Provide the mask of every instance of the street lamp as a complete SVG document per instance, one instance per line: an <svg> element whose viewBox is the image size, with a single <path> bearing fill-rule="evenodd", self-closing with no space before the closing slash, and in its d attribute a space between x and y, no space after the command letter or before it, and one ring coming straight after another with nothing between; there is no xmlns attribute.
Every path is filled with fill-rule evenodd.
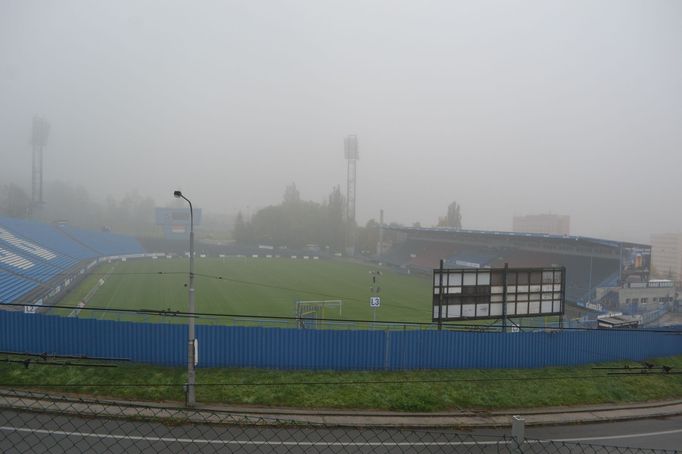
<svg viewBox="0 0 682 454"><path fill-rule="evenodd" d="M194 242L193 219L193 210L191 201L184 196L181 191L176 190L173 195L177 198L181 198L188 202L190 209L190 251L189 286L189 308L188 331L188 367L186 397L186 405L190 407L196 405L195 388L195 350L196 346L195 331L195 323L194 316L195 312L194 267Z"/></svg>

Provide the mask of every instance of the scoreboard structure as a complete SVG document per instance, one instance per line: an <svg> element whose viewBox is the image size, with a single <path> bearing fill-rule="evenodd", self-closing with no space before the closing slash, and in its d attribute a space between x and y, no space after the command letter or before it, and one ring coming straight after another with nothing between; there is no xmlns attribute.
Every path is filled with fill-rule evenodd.
<svg viewBox="0 0 682 454"><path fill-rule="evenodd" d="M165 239L182 240L188 240L189 236L191 220L190 217L190 212L188 208L168 208L156 207L156 224L161 226L164 232ZM194 208L193 211L195 227L201 224L202 213L200 208Z"/></svg>
<svg viewBox="0 0 682 454"><path fill-rule="evenodd" d="M500 319L560 315L564 315L565 291L565 267L535 268L479 268L444 269L441 263L441 268L433 270L433 322L487 319Z"/></svg>

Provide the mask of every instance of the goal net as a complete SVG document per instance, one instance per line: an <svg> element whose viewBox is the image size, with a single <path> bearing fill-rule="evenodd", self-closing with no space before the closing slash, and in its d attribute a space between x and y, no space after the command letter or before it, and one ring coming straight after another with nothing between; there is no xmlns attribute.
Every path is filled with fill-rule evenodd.
<svg viewBox="0 0 682 454"><path fill-rule="evenodd" d="M312 301L298 300L295 305L295 310L298 327L306 329L319 329L326 318L340 319L342 315L342 300L322 300Z"/></svg>

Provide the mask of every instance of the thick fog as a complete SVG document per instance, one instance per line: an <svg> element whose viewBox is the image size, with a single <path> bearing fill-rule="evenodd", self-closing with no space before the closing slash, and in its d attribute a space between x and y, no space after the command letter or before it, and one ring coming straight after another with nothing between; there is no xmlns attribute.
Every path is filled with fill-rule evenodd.
<svg viewBox="0 0 682 454"><path fill-rule="evenodd" d="M511 230L512 215L550 213L571 215L571 233L648 242L650 233L682 230L680 203L682 161L682 3L678 1L394 1L107 1L0 1L0 183L16 182L30 192L31 170L30 124L34 115L42 115L52 124L44 163L45 181L61 180L85 187L93 197L120 196L134 190L163 206L172 201L172 190L180 189L204 210L222 213L248 212L280 201L286 185L295 181L302 198L320 201L338 184L345 193L346 167L343 155L343 137L357 133L359 141L357 204L359 224L378 217L382 207L388 222L433 226L454 199L460 204L464 228Z"/></svg>

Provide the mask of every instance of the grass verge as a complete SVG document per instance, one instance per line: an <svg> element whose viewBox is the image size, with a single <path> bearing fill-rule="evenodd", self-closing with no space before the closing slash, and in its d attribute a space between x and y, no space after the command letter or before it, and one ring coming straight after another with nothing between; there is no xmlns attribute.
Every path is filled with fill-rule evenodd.
<svg viewBox="0 0 682 454"><path fill-rule="evenodd" d="M629 370L604 370L586 366L566 368L475 370L441 370L398 372L324 372L241 369L198 369L197 374L197 400L202 403L238 404L307 408L351 409L429 412L459 409L501 409L609 403L621 403L682 398L682 375L655 373L643 374L638 363L629 363ZM10 388L51 390L63 393L79 393L97 397L152 401L182 401L184 397L182 385L185 381L185 369L123 364L108 368L39 365L42 359L33 359L28 369L21 364L3 362L0 357L0 387ZM682 371L682 356L653 360L657 366L665 365ZM599 364L599 367L623 367L624 362ZM633 375L611 375L615 372L628 372ZM8 359L26 359L18 355Z"/></svg>

